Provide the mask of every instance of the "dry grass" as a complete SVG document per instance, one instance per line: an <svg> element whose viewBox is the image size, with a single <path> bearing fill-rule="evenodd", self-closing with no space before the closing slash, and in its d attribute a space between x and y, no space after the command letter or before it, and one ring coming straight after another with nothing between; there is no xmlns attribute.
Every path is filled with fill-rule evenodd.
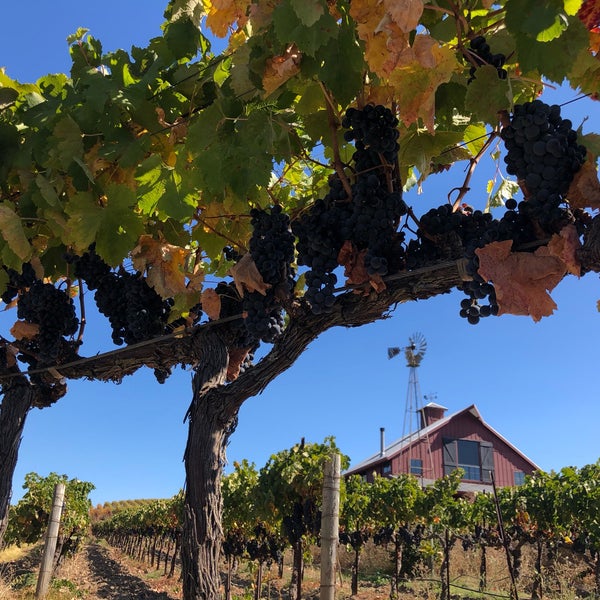
<svg viewBox="0 0 600 600"><path fill-rule="evenodd" d="M47 600L112 599L108 589L123 590L124 581L134 588L140 584L146 591L142 597L181 599L181 584L177 575L170 579L146 564L129 558L115 549L95 544L106 556L102 561L106 568L98 579L98 565L90 561L90 554L85 549L66 562L59 576L54 583ZM353 554L340 547L339 560L341 571L336 596L337 600L386 600L390 598L392 569L387 549L368 544L362 556L358 595L352 597L350 588ZM565 551L545 567L547 576L544 583L543 596L546 600L593 599L593 576L585 563L577 556ZM495 597L478 594L480 550L476 549L465 551L458 544L451 553L452 600ZM440 563L437 556L430 563L421 565L416 579L408 583L396 596L396 600L437 600L439 596ZM31 600L34 596L38 561L34 568L28 570L12 571L11 586L2 577L7 554L2 554L0 561L0 600ZM508 598L510 587L506 558L502 549L487 549L487 592ZM290 556L286 556L286 565L283 578L278 578L276 566L264 571L262 597L274 600L288 600L291 575ZM253 600L256 571L254 564L242 560L235 574L232 592L234 600ZM303 598L314 600L319 597L319 549L315 548L306 566L303 584ZM530 598L534 572L533 551L529 548L524 550L519 589L519 598ZM26 565L29 555L17 552L15 561L9 564Z"/></svg>

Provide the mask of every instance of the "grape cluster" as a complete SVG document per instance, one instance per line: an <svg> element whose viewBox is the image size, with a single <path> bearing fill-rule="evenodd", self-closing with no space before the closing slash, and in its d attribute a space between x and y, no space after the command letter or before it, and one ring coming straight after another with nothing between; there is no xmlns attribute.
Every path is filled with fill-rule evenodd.
<svg viewBox="0 0 600 600"><path fill-rule="evenodd" d="M166 301L152 288L140 274L133 274L126 272L113 272L92 247L91 248L80 257L74 255L68 259L74 263L74 274L85 281L88 289L95 291L94 298L99 311L108 318L112 329L112 340L116 345L136 343L160 335L164 333L170 311L170 303Z"/></svg>
<svg viewBox="0 0 600 600"><path fill-rule="evenodd" d="M9 279L6 289L0 297L5 304L8 304L14 300L20 290L23 290L31 286L37 279L37 277L33 268L30 263L24 263L22 267L22 272L20 273L13 269L3 266L3 269L7 272Z"/></svg>
<svg viewBox="0 0 600 600"><path fill-rule="evenodd" d="M475 36L470 42L471 56L472 60L476 63L478 67L486 64L491 65L496 68L500 79L506 79L508 74L504 66L506 59L506 55L499 53L493 54L484 36ZM477 66L471 66L469 74L468 82L474 81L477 69Z"/></svg>
<svg viewBox="0 0 600 600"><path fill-rule="evenodd" d="M257 208L251 211L253 231L249 246L252 258L264 282L270 286L264 295L258 292L244 292L243 309L245 313L245 325L252 337L272 344L282 333L284 326L284 318L280 299L289 299L294 287L294 271L291 266L294 259L294 236L291 231L289 216L282 212L281 206L274 206L268 212Z"/></svg>
<svg viewBox="0 0 600 600"><path fill-rule="evenodd" d="M370 276L384 276L401 268L399 239L396 233L400 219L408 211L401 194L401 187L396 168L398 148L398 120L388 108L368 105L361 109L349 108L342 121L346 141L354 141L353 174L349 179L350 198L338 174L329 178L329 191L323 199L318 200L293 224L293 230L298 239L297 247L299 264L308 266L310 270L306 273L307 291L305 296L315 314L331 311L335 302L334 287L337 280L333 271L338 267L338 257L343 244L349 240L358 252L363 254L364 265Z"/></svg>
<svg viewBox="0 0 600 600"><path fill-rule="evenodd" d="M70 336L76 333L79 324L73 302L66 291L58 288L51 284L37 281L20 294L17 310L18 318L39 326L39 331L32 343L36 348L32 348L35 352L37 359L37 366L56 363L63 341L63 336Z"/></svg>
<svg viewBox="0 0 600 600"><path fill-rule="evenodd" d="M516 175L525 189L526 200L518 208L535 220L544 228L558 230L568 222L568 214L561 206L575 174L586 160L586 147L577 143L577 133L573 130L571 120L561 118L560 106L554 105L550 106L539 100L515 106L509 123L500 131L507 151L505 158L507 172L512 175Z"/></svg>

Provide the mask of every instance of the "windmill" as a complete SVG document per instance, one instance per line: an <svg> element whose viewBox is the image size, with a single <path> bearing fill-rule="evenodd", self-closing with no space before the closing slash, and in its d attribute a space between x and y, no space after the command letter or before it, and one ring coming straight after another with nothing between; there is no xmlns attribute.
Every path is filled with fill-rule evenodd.
<svg viewBox="0 0 600 600"><path fill-rule="evenodd" d="M411 439L407 455L406 470L415 474L419 474L423 478L425 471L429 469L429 474L433 475L433 464L429 440L427 433L422 431L422 418L423 409L417 371L425 354L427 347L427 342L423 334L416 332L409 337L408 345L404 347L389 347L387 351L389 360L404 352L409 370L409 377L403 425L402 439ZM420 470L417 462L413 463L413 459L420 462Z"/></svg>

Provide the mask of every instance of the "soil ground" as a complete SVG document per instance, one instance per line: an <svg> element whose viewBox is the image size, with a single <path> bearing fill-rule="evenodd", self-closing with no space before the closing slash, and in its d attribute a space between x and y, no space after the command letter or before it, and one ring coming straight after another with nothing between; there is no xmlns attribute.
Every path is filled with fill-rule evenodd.
<svg viewBox="0 0 600 600"><path fill-rule="evenodd" d="M171 579L164 575L164 569L156 570L146 564L128 557L118 550L95 540L89 540L76 555L66 561L54 581L46 600L181 600L181 584L178 570ZM453 600L480 598L509 598L504 556L491 553L488 560L489 576L489 594L481 595L475 592L475 570L478 566L477 556L473 555L467 560L468 554L460 550L453 561ZM34 546L16 555L0 553L0 600L32 600L35 595L35 585L41 558L41 546ZM359 592L352 600L385 600L390 598L390 580L385 571L387 560L386 553L379 548L379 554L373 551L364 553L361 569L364 575L359 584ZM578 564L564 564L554 584L546 588L544 596L547 600L574 600L580 598L594 598L589 581L590 575ZM423 573L421 581L412 582L409 589L403 590L396 596L396 600L436 600L439 596L439 585L431 579L435 572ZM232 600L254 600L255 569L252 563L242 562L233 579ZM289 568L280 580L274 567L264 573L262 597L274 600L289 600ZM310 600L319 599L319 572L317 567L308 565L306 569L303 585L303 598ZM350 575L343 575L336 591L336 599L341 600L351 598ZM527 577L523 577L519 598L531 598L531 593ZM341 550L340 555L342 571L349 574L348 563L352 556ZM525 558L523 573L530 571L529 560Z"/></svg>

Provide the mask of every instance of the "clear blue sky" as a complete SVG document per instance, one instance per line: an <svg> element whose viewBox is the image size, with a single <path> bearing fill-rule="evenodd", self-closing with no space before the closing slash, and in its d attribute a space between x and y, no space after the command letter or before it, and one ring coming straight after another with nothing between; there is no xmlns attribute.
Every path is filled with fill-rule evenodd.
<svg viewBox="0 0 600 600"><path fill-rule="evenodd" d="M600 316L595 305L600 296L598 276L590 273L580 280L570 276L555 289L556 314L537 323L526 317L490 317L473 327L458 316L460 292L399 306L390 319L358 329L330 331L312 344L294 366L269 386L262 395L248 400L241 409L239 424L227 451L230 462L247 458L261 468L272 454L301 440L320 443L327 435L334 435L340 448L356 464L379 449L379 427L385 427L388 442L401 436L409 375L402 356L387 360L387 346L405 345L413 332L424 333L429 347L418 373L422 394L436 394L436 401L455 412L475 402L485 420L546 471L595 462L600 456L597 431L600 418L598 359ZM119 385L70 381L68 394L51 408L32 411L27 419L14 482L13 501L21 497L24 475L32 470L42 475L53 471L93 482L97 488L91 495L94 504L117 499L170 497L185 484L182 458L188 429L182 420L191 399L191 373L179 370L161 387L149 370L142 370ZM59 0L49 3L36 0L26 4L12 2L3 7L4 32L0 39L0 66L6 67L7 74L22 81L32 81L49 72L69 72L66 36L84 26L110 50L145 44L149 38L159 34L165 2L157 0L105 0L100 4ZM459 165L449 176L435 176L426 182L421 196L411 193L407 199L418 214L445 201L447 190L461 183L464 175ZM567 105L562 112L578 126L587 115L584 132L600 131L599 104L586 100ZM88 355L108 348L102 318L93 318L82 352ZM485 184L491 173L478 172L466 201L481 209L485 204ZM550 91L541 98L550 103L567 101L578 95L570 90ZM16 318L15 311L0 313L0 334L5 334Z"/></svg>

